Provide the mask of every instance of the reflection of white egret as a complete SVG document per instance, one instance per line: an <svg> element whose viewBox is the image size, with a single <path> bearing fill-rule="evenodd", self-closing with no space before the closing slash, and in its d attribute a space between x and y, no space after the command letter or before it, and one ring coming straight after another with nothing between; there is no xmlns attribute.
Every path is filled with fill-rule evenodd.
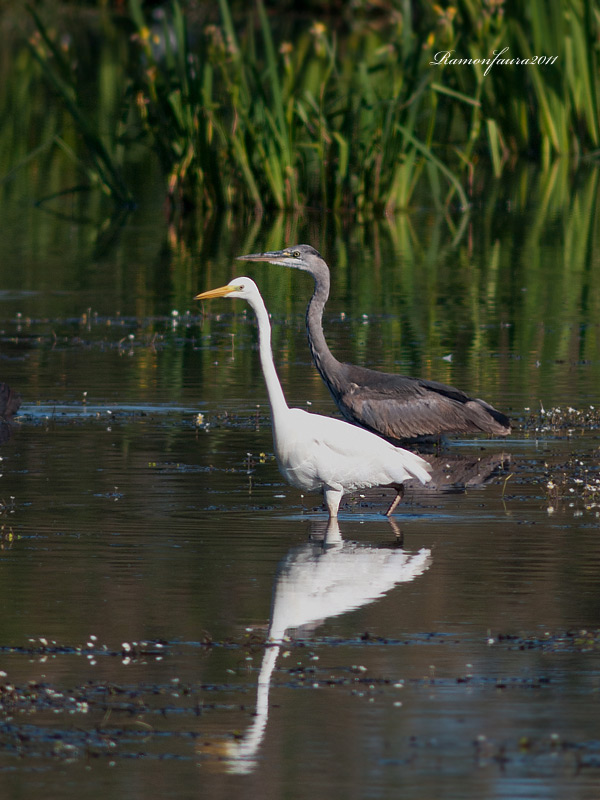
<svg viewBox="0 0 600 800"><path fill-rule="evenodd" d="M274 590L267 644L258 679L255 719L242 739L227 744L228 771L242 774L251 772L256 767L256 755L264 735L268 719L270 682L282 641L287 631L322 623L326 618L336 616L368 604L381 597L398 583L412 581L429 567L431 560L430 550L422 549L412 555L400 548L384 549L342 540L337 519L330 519L323 542L310 542L292 549L279 565Z"/></svg>
<svg viewBox="0 0 600 800"><path fill-rule="evenodd" d="M378 548L342 539L337 520L329 520L324 542L310 542L292 550L280 564L274 594L268 635L269 641L281 641L286 631L320 623L329 617L334 617L372 602L383 595L399 582L409 582L426 570L430 562L430 551L425 548L411 555L401 548Z"/></svg>
<svg viewBox="0 0 600 800"><path fill-rule="evenodd" d="M256 313L259 332L259 352L272 413L274 448L281 472L291 484L307 492L323 490L330 517L336 517L341 499L344 492L372 486L392 486L397 489L398 495L386 513L392 512L401 496L402 485L405 480L416 478L425 484L429 479L429 468L426 462L415 454L394 446L376 435L344 421L289 408L275 370L270 341L271 329L265 304L255 283L247 277L241 277L233 280L226 286L197 295L196 299L207 299L225 296L246 299Z"/></svg>

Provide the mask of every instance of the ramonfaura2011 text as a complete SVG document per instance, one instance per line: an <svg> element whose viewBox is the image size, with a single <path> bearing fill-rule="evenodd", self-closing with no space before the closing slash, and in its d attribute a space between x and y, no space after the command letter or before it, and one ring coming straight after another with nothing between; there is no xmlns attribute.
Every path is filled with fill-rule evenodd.
<svg viewBox="0 0 600 800"><path fill-rule="evenodd" d="M488 65L483 75L487 75L491 68L494 64L527 65L545 65L554 64L559 56L532 56L524 58L501 58L502 55L509 50L508 46L499 51L493 51L493 57L481 58L463 58L451 57L455 50L445 51L440 51L434 55L434 60L429 62L432 65L471 65L475 64Z"/></svg>

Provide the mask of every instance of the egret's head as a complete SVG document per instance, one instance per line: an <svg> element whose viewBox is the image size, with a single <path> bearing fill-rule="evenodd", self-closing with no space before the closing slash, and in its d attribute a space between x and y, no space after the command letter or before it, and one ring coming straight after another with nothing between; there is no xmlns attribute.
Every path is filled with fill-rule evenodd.
<svg viewBox="0 0 600 800"><path fill-rule="evenodd" d="M237 277L224 286L198 294L194 299L197 300L204 300L222 297L241 298L246 300L259 294L258 289L253 280L247 277Z"/></svg>
<svg viewBox="0 0 600 800"><path fill-rule="evenodd" d="M269 251L261 253L251 254L238 257L238 260L253 261L264 261L275 264L299 269L314 273L324 262L321 255L311 245L301 244L288 247L279 251Z"/></svg>

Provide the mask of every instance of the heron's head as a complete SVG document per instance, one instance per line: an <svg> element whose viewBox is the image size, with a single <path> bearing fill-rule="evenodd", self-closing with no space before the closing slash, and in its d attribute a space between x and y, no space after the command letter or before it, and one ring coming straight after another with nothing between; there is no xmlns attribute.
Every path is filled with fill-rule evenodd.
<svg viewBox="0 0 600 800"><path fill-rule="evenodd" d="M269 251L261 253L251 254L240 256L237 260L254 261L264 261L283 266L304 270L313 274L325 264L321 255L312 246L304 244L299 244L277 251Z"/></svg>
<svg viewBox="0 0 600 800"><path fill-rule="evenodd" d="M259 295L259 291L253 280L247 277L237 277L224 286L195 295L195 300L205 300L223 297L240 298L248 300Z"/></svg>

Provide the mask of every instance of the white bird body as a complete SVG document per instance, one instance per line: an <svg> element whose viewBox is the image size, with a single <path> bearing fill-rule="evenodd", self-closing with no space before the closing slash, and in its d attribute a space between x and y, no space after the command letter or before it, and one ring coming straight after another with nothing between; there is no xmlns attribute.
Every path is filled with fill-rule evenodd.
<svg viewBox="0 0 600 800"><path fill-rule="evenodd" d="M391 444L375 434L344 421L288 407L274 365L270 341L271 330L267 310L256 284L248 277L239 277L234 279L226 286L197 295L195 299L207 299L226 296L248 300L256 314L259 332L259 353L271 408L275 454L282 474L292 485L307 492L323 491L330 517L335 518L344 492L374 486L394 486L400 493L404 480L415 478L424 483L430 480L429 463L415 454Z"/></svg>
<svg viewBox="0 0 600 800"><path fill-rule="evenodd" d="M275 453L281 472L289 483L307 492L322 490L326 487L349 491L367 487L400 484L412 478L419 478L423 483L431 479L423 460L419 456L397 447L363 429L353 426L342 420L331 418L294 408L282 419L273 419L273 433Z"/></svg>

